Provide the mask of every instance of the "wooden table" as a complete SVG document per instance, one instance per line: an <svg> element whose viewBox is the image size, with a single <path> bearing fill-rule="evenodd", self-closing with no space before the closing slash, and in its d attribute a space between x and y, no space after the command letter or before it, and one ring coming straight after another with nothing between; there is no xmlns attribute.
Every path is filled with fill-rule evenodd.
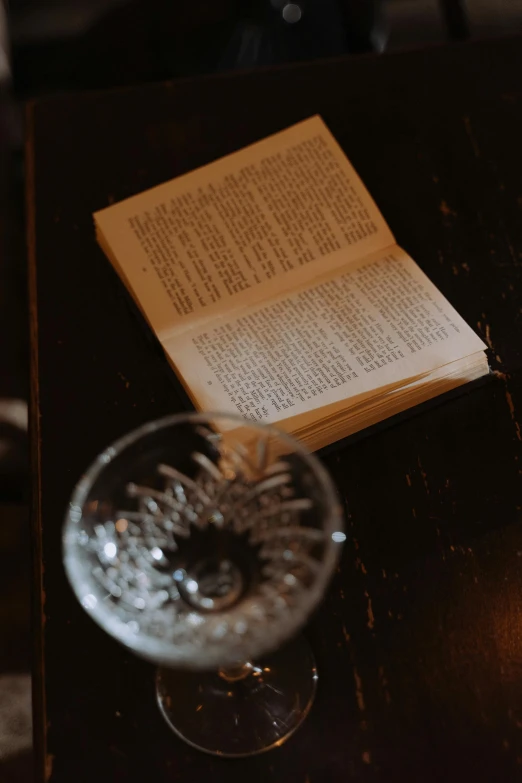
<svg viewBox="0 0 522 783"><path fill-rule="evenodd" d="M522 39L514 38L404 54L328 61L294 67L45 100L29 106L27 134L28 214L32 340L32 426L36 615L35 717L39 771L58 783L109 781L291 783L517 781L522 777L522 161ZM222 155L317 112L322 114L377 201L398 240L490 346L491 378L482 386L342 447L324 459L346 501L348 537L340 570L309 632L320 666L320 687L314 708L300 731L282 748L253 759L226 762L194 751L171 734L155 706L152 667L136 659L94 626L71 595L61 564L61 525L71 489L85 467L104 446L138 424L186 405L162 354L94 240L91 212Z"/></svg>

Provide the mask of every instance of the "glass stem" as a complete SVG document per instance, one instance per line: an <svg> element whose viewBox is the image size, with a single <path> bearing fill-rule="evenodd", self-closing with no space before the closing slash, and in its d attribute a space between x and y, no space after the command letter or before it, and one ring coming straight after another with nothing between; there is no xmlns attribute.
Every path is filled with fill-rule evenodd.
<svg viewBox="0 0 522 783"><path fill-rule="evenodd" d="M233 683L244 679L251 675L255 668L253 664L249 662L245 662L245 663L234 666L223 668L218 671L220 677L229 683Z"/></svg>

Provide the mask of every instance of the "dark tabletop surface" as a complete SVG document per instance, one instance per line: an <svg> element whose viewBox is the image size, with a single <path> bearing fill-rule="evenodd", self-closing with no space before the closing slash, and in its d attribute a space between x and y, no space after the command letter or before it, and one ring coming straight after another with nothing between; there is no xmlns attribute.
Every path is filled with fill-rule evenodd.
<svg viewBox="0 0 522 783"><path fill-rule="evenodd" d="M405 54L367 57L46 100L29 106L27 127L28 223L32 342L32 427L36 609L35 722L40 774L57 783L104 781L272 781L280 783L515 781L522 777L522 154L522 40L516 38ZM315 113L321 113L367 185L399 241L489 345L492 374L484 384L341 447L324 457L345 501L348 536L339 572L308 632L318 660L321 682L314 708L302 728L284 747L253 759L225 761L194 752L170 732L155 706L152 667L134 658L95 627L72 597L61 564L60 529L72 486L101 448L139 423L186 406L162 354L94 240L91 212L216 158Z"/></svg>

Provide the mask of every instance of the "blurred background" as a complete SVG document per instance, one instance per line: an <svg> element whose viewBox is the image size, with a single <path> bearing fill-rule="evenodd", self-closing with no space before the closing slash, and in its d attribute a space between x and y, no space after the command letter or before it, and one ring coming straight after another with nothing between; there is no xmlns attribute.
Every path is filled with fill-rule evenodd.
<svg viewBox="0 0 522 783"><path fill-rule="evenodd" d="M27 399L29 386L24 221L23 105L27 100L63 92L105 88L213 72L242 69L342 55L375 54L478 38L507 36L522 30L522 0L269 0L4 0L0 0L0 783L31 781L30 626L30 547L27 475Z"/></svg>

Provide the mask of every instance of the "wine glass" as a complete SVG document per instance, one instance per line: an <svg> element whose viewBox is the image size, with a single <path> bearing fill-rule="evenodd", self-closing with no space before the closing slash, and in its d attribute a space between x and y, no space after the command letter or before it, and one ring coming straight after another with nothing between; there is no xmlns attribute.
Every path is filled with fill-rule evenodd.
<svg viewBox="0 0 522 783"><path fill-rule="evenodd" d="M345 538L340 507L332 481L320 462L297 442L269 426L246 422L243 417L217 414L179 414L148 423L117 441L98 456L76 486L66 516L63 537L64 564L70 583L83 608L109 634L138 655L157 664L156 687L159 707L170 727L187 742L201 750L223 756L246 756L278 746L298 728L311 707L318 677L312 651L303 637L296 635L323 596Z"/></svg>

